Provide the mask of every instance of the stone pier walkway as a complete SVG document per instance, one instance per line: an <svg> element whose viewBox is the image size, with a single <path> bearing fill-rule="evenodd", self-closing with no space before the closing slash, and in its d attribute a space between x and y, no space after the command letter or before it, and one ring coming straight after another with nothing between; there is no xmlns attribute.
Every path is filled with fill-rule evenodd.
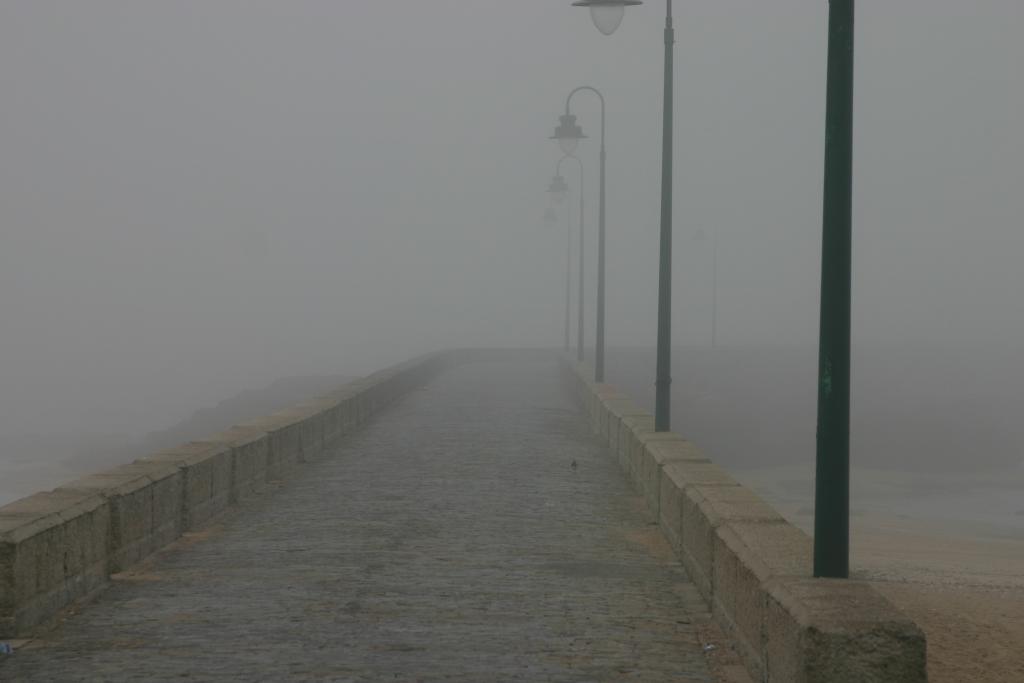
<svg viewBox="0 0 1024 683"><path fill-rule="evenodd" d="M454 368L403 399L315 463L307 464L269 493L232 509L207 531L190 535L122 578L50 635L0 660L0 681L468 681L626 681L691 683L712 681L696 631L708 618L703 603L644 508L563 387L555 361L478 362Z"/></svg>

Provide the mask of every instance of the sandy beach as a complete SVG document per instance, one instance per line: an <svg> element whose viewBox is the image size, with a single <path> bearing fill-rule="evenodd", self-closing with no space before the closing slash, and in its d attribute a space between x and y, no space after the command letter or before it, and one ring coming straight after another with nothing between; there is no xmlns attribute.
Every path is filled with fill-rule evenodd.
<svg viewBox="0 0 1024 683"><path fill-rule="evenodd" d="M921 473L857 472L854 512L851 523L851 560L853 577L866 579L921 626L927 635L929 674L931 683L1005 683L1024 681L1024 516L1006 516L1001 522L972 520L984 506L955 507L936 492L939 488L934 481L925 495L882 496L882 492L902 491L907 481L921 478ZM734 473L782 512L789 520L810 533L813 527L811 482L792 469L778 468L771 470L747 470ZM1011 472L999 480L1000 486L987 490L976 481L958 481L952 477L943 477L951 491L973 490L976 497L997 499L1007 490L1021 492Z"/></svg>

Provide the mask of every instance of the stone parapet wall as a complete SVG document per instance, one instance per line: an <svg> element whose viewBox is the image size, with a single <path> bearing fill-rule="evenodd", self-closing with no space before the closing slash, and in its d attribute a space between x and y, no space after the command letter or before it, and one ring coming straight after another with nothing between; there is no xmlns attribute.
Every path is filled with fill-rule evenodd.
<svg viewBox="0 0 1024 683"><path fill-rule="evenodd" d="M270 416L236 426L220 434L140 458L134 462L72 481L50 492L39 493L0 507L0 638L24 637L48 622L63 608L105 586L111 574L121 572L187 532L201 527L232 504L263 491L268 483L288 476L292 469L319 456L324 450L406 392L426 382L447 364L460 360L460 351L426 355L375 373L345 385L337 391Z"/></svg>
<svg viewBox="0 0 1024 683"><path fill-rule="evenodd" d="M605 440L647 505L718 621L735 642L740 656L756 680L768 683L921 683L926 681L925 637L920 628L869 585L862 581L812 578L812 539L706 457L699 449L674 432L655 433L653 418L614 387L593 382L593 368L565 357L566 376L581 400L595 432Z"/></svg>

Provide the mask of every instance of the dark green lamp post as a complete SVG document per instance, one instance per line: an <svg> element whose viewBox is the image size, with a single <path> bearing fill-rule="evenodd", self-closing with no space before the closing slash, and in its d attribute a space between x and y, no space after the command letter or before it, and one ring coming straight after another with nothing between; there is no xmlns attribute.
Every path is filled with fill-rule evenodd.
<svg viewBox="0 0 1024 683"><path fill-rule="evenodd" d="M565 113L561 117L552 139L557 140L563 152L572 156L581 140L586 138L581 128L576 122L576 117L570 113L572 99L578 92L585 91L593 93L598 97L601 108L601 141L600 146L598 240L597 306L596 315L595 360L595 382L604 382L605 356L605 277L606 191L606 150L605 146L606 114L605 100L602 93L592 86L581 86L572 90L566 98Z"/></svg>
<svg viewBox="0 0 1024 683"><path fill-rule="evenodd" d="M820 577L847 577L849 573L849 433L852 206L852 158L855 0L829 0L829 10L824 191L816 465L814 575ZM655 425L657 431L669 430L671 264L673 55L672 0L666 0L661 226L656 409ZM594 24L606 35L613 33L622 21L626 6L641 4L639 0L579 0L572 5L590 8Z"/></svg>
<svg viewBox="0 0 1024 683"><path fill-rule="evenodd" d="M663 128L662 149L661 217L660 226L658 317L655 425L656 431L670 431L671 371L671 287L673 137L673 94L674 32L672 14L672 0L666 0L666 20L664 34ZM579 0L572 5L589 8L595 25L605 36L613 33L621 23L624 16L625 7L643 4L640 0Z"/></svg>
<svg viewBox="0 0 1024 683"><path fill-rule="evenodd" d="M847 578L849 573L849 432L850 379L852 200L852 150L854 62L854 0L830 0L826 104L826 130L824 184L816 462L814 560L814 574L818 577Z"/></svg>

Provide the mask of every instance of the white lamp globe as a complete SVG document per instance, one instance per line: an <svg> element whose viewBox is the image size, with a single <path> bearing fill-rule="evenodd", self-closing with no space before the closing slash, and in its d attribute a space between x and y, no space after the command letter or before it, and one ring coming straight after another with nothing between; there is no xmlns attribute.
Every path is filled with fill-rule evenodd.
<svg viewBox="0 0 1024 683"><path fill-rule="evenodd" d="M624 17L625 7L623 4L593 4L590 8L591 15L593 22L600 32L605 35L610 35L614 33L622 23Z"/></svg>
<svg viewBox="0 0 1024 683"><path fill-rule="evenodd" d="M573 6L589 7L593 22L600 32L605 35L610 35L616 31L623 21L626 6L630 6L642 4L642 0L577 0Z"/></svg>

